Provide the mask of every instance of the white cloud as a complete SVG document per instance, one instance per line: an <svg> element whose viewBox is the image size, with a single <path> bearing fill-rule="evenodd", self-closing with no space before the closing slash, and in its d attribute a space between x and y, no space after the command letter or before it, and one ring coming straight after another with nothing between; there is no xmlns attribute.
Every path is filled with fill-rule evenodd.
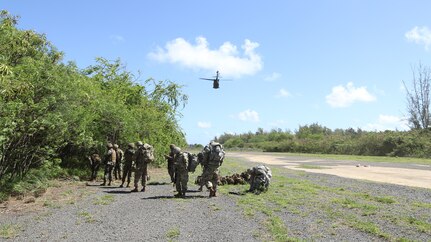
<svg viewBox="0 0 431 242"><path fill-rule="evenodd" d="M278 80L281 76L281 74L276 72L274 72L268 76L267 76L263 79L266 81L273 81Z"/></svg>
<svg viewBox="0 0 431 242"><path fill-rule="evenodd" d="M409 31L405 33L405 38L406 36L407 40L415 43L424 45L426 50L429 50L429 46L431 45L431 31L425 26L421 27L415 26L414 28Z"/></svg>
<svg viewBox="0 0 431 242"><path fill-rule="evenodd" d="M199 121L197 125L199 128L208 129L206 128L211 128L212 126L210 122L205 122Z"/></svg>
<svg viewBox="0 0 431 242"><path fill-rule="evenodd" d="M157 61L178 64L191 69L201 69L211 71L219 70L223 76L240 77L244 75L252 75L261 70L263 66L263 63L260 56L255 51L259 44L246 39L241 47L244 53L240 54L236 46L229 42L225 42L217 49L210 49L206 38L202 37L198 37L195 44L188 42L182 38L178 38L167 43L164 48L158 47L156 51L148 54L148 57Z"/></svg>
<svg viewBox="0 0 431 242"><path fill-rule="evenodd" d="M407 120L404 118L396 116L380 114L378 118L377 122L368 124L363 128L364 130L375 131L396 130L407 130L409 129Z"/></svg>
<svg viewBox="0 0 431 242"><path fill-rule="evenodd" d="M291 96L290 92L283 88L281 89L280 89L276 95L277 98L289 97Z"/></svg>
<svg viewBox="0 0 431 242"><path fill-rule="evenodd" d="M126 41L125 40L125 38L123 36L117 35L111 35L110 38L114 43L118 43Z"/></svg>
<svg viewBox="0 0 431 242"><path fill-rule="evenodd" d="M236 117L242 121L259 122L259 114L255 111L249 109L239 113Z"/></svg>
<svg viewBox="0 0 431 242"><path fill-rule="evenodd" d="M366 87L357 87L359 88L354 87L353 83L349 82L345 87L341 85L333 87L331 94L326 96L326 101L331 107L338 108L351 106L350 105L355 102L371 102L377 99L367 91Z"/></svg>

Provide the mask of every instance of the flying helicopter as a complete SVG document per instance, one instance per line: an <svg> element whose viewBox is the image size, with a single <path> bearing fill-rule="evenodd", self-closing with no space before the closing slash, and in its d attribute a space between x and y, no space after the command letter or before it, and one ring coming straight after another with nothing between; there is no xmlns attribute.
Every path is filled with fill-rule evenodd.
<svg viewBox="0 0 431 242"><path fill-rule="evenodd" d="M213 77L215 78L199 78L203 80L208 80L213 81L213 87L214 89L218 89L219 87L220 75L219 77L219 72L217 69L216 74L217 75Z"/></svg>

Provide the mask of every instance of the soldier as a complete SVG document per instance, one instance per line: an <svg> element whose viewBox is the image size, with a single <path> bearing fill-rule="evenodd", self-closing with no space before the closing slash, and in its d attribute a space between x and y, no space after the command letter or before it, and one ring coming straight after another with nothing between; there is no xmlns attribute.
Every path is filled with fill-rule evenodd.
<svg viewBox="0 0 431 242"><path fill-rule="evenodd" d="M172 183L175 183L175 179L174 174L175 173L174 166L174 149L177 147L173 144L171 144L170 147L170 151L169 155L165 155L166 160L167 158L168 166L168 173L170 177Z"/></svg>
<svg viewBox="0 0 431 242"><path fill-rule="evenodd" d="M102 186L106 185L106 178L109 181L108 186L110 186L112 181L112 172L114 165L115 167L116 159L116 153L113 148L113 144L109 143L107 145L108 150L104 157L104 163L105 167L104 172L104 179L102 184L100 185Z"/></svg>
<svg viewBox="0 0 431 242"><path fill-rule="evenodd" d="M211 140L210 144L205 147L203 151L203 161L207 167L204 171L202 177L202 183L200 184L205 184L210 191L209 197L216 197L217 186L218 184L218 175L219 171L218 168L222 165L224 158L225 153L223 150L223 146L219 143L212 141Z"/></svg>
<svg viewBox="0 0 431 242"><path fill-rule="evenodd" d="M134 186L135 188L131 191L133 192L137 192L138 190L138 185L140 179L141 181L142 187L141 192L145 192L146 187L146 183L148 175L147 168L148 163L149 163L154 160L153 150L152 146L148 144L144 144L140 141L136 142L138 149L135 153L136 170L135 173Z"/></svg>
<svg viewBox="0 0 431 242"><path fill-rule="evenodd" d="M205 171L207 168L207 162L204 162L204 154L203 152L199 152L197 156L198 164L200 164L202 168L202 175L198 177L200 177L199 184L200 186L198 190L199 191L201 192L203 190L203 186L205 185L202 178L203 177L203 173L205 173Z"/></svg>
<svg viewBox="0 0 431 242"><path fill-rule="evenodd" d="M128 146L128 150L127 148L124 154L124 161L123 172L122 183L120 186L120 188L122 188L126 179L126 175L127 177L127 186L125 187L129 187L133 163L135 156L135 148L133 143L129 143Z"/></svg>
<svg viewBox="0 0 431 242"><path fill-rule="evenodd" d="M124 153L119 147L117 144L114 144L114 149L116 153L116 163L113 171L115 180L120 179L121 181L121 167L124 154Z"/></svg>
<svg viewBox="0 0 431 242"><path fill-rule="evenodd" d="M101 159L99 155L100 154L95 153L88 157L88 158L90 162L91 174L90 180L93 181L95 181L96 180L98 171L101 163Z"/></svg>
<svg viewBox="0 0 431 242"><path fill-rule="evenodd" d="M188 176L188 157L189 156L184 153L180 151L182 150L178 147L174 147L173 149L174 159L175 181L176 189L178 193L174 196L176 197L180 197L184 198L187 190L187 185L189 177Z"/></svg>
<svg viewBox="0 0 431 242"><path fill-rule="evenodd" d="M258 165L248 170L249 175L250 173L250 178L249 182L250 184L250 188L247 192L252 192L256 194L260 194L262 192L267 190L269 186L272 175L270 168L266 166L262 165Z"/></svg>

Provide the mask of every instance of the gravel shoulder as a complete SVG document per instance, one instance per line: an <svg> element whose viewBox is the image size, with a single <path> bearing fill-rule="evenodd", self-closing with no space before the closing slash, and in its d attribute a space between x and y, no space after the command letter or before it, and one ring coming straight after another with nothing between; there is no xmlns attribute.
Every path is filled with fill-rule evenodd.
<svg viewBox="0 0 431 242"><path fill-rule="evenodd" d="M209 192L196 192L197 187L190 185L191 190L185 199L174 198L174 189L172 185L162 181L158 181L148 186L147 192L130 193L130 188L101 187L94 184L87 186L78 183L73 185L75 189L85 189L86 195L74 204L60 204L45 207L43 211L39 209L35 212L11 211L0 214L0 224L10 224L16 226L20 230L12 240L16 241L139 241L260 241L255 237L256 232L262 230L261 225L258 221L251 219L244 219L241 210L237 208L234 200L228 196L220 196L208 199Z"/></svg>
<svg viewBox="0 0 431 242"><path fill-rule="evenodd" d="M346 178L342 176L286 169L286 160L275 157L260 156L255 159L228 153L221 175L228 175L239 172L260 162L271 161L270 166L273 170L274 176L269 192L259 195L243 194L248 185L232 185L220 187L219 197L209 199L207 191L199 192L193 182L197 174L190 175L189 190L185 199L174 198L174 187L169 183L165 169L150 170L151 180L146 192L130 193L131 188L118 188L118 181L111 187L100 187L98 183L72 182L61 182L48 190L45 195L34 200L26 198L0 205L0 240L27 241L166 241L285 241L290 240L335 241L382 241L402 239L421 241L431 241L431 189ZM13 230L9 236L1 235L5 227ZM331 161L334 166L339 161ZM324 161L313 161L317 164Z"/></svg>

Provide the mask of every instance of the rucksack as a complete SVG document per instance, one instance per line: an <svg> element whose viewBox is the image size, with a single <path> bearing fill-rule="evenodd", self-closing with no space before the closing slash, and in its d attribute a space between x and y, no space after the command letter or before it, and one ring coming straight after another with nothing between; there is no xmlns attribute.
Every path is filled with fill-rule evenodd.
<svg viewBox="0 0 431 242"><path fill-rule="evenodd" d="M143 156L144 158L147 162L151 162L154 161L154 153L153 148L152 146L148 144L144 144Z"/></svg>
<svg viewBox="0 0 431 242"><path fill-rule="evenodd" d="M189 172L195 172L195 170L199 163L197 159L197 155L195 154L189 153L190 152L185 152L184 154L186 154L187 153L188 159L188 166L187 168Z"/></svg>
<svg viewBox="0 0 431 242"><path fill-rule="evenodd" d="M219 166L222 164L225 154L225 153L221 144L217 143L213 143L208 147L210 148L209 155L209 165L214 165Z"/></svg>

